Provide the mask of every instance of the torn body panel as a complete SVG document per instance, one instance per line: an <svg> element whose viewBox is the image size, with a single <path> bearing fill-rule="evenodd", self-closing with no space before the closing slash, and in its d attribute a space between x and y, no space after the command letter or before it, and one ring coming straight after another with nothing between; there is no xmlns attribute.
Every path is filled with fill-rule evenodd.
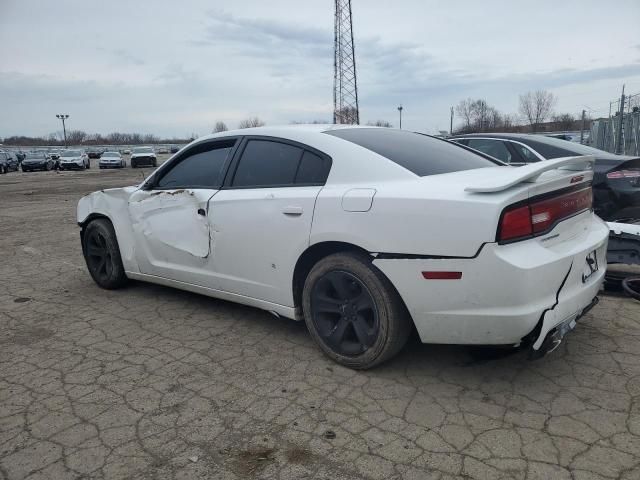
<svg viewBox="0 0 640 480"><path fill-rule="evenodd" d="M199 278L203 275L207 276L208 259L211 253L210 225L207 213L210 199L216 194L217 190L207 189L179 189L175 190L139 190L130 195L128 208L133 232L137 247L136 256L141 273L162 276L186 282L192 282L206 285L205 280Z"/></svg>
<svg viewBox="0 0 640 480"><path fill-rule="evenodd" d="M203 202L205 205L213 194L209 191L204 195L200 195L194 190L181 189L170 191L155 191L151 193L143 191L132 196L129 206L134 231L144 236L148 242L160 243L167 247L183 251L197 257L206 258L210 252L210 243L209 224L206 214L202 215L199 211L206 212L206 206L202 208Z"/></svg>
<svg viewBox="0 0 640 480"><path fill-rule="evenodd" d="M135 240L130 219L128 206L129 198L139 187L134 185L128 187L107 189L94 192L80 199L77 208L77 222L82 225L90 218L97 216L103 216L110 220L116 233L123 265L126 271L140 272L135 253Z"/></svg>

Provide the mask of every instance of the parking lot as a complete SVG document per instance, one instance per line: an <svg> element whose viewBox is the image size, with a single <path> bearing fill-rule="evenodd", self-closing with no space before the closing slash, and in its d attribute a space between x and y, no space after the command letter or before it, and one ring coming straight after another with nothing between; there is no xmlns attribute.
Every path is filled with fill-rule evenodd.
<svg viewBox="0 0 640 480"><path fill-rule="evenodd" d="M372 371L354 372L330 362L311 341L304 324L276 318L266 312L163 287L138 283L117 291L100 290L86 273L74 213L78 199L91 191L140 182L143 170L100 170L93 159L91 171L14 173L0 176L0 479L132 478L417 479L463 478L584 479L640 479L640 302L606 295L554 354L532 363L523 352L508 354L464 347L421 345L414 339L398 358Z"/></svg>

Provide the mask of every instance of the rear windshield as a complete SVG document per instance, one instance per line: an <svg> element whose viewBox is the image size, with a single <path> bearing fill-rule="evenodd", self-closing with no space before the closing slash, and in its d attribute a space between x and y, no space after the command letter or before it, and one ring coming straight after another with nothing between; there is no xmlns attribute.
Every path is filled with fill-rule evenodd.
<svg viewBox="0 0 640 480"><path fill-rule="evenodd" d="M515 138L519 141L526 144L535 150L546 159L553 159L567 156L584 155L594 155L608 158L610 157L615 158L613 155L598 149L565 140L541 136L529 137Z"/></svg>
<svg viewBox="0 0 640 480"><path fill-rule="evenodd" d="M383 128L346 128L327 131L323 133L335 136L354 143L385 157L419 176L426 176L479 168L497 166L499 162L493 162L458 145L440 139L409 131Z"/></svg>

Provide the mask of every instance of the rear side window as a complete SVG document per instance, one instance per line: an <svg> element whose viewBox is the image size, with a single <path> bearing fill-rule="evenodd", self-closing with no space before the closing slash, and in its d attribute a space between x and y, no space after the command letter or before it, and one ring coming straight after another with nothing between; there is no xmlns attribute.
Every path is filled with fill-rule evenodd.
<svg viewBox="0 0 640 480"><path fill-rule="evenodd" d="M467 144L469 147L487 154L506 163L510 163L512 159L512 155L503 141L499 140L481 139L470 139Z"/></svg>
<svg viewBox="0 0 640 480"><path fill-rule="evenodd" d="M295 183L298 184L325 184L331 165L331 161L327 158L321 157L309 151L304 151L296 176Z"/></svg>
<svg viewBox="0 0 640 480"><path fill-rule="evenodd" d="M262 187L294 184L296 173L303 151L302 149L291 145L273 141L249 140L244 150L232 182L232 187Z"/></svg>
<svg viewBox="0 0 640 480"><path fill-rule="evenodd" d="M302 146L298 146L273 140L262 140L252 139L247 142L240 159L231 186L239 188L255 188L280 187L300 185L322 185L326 182L331 166L331 158L308 151Z"/></svg>
<svg viewBox="0 0 640 480"><path fill-rule="evenodd" d="M354 143L385 157L419 176L426 176L499 165L499 162L494 162L454 144L440 139L417 133L400 130L381 128L347 128L327 131L325 133Z"/></svg>
<svg viewBox="0 0 640 480"><path fill-rule="evenodd" d="M164 189L185 188L219 188L228 157L236 141L225 141L212 144L199 145L185 152L185 156L157 181L156 188Z"/></svg>

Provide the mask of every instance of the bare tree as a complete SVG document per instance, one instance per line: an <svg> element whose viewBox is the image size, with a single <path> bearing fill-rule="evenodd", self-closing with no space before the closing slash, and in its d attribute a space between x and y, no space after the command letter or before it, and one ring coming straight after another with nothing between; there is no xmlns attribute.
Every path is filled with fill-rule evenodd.
<svg viewBox="0 0 640 480"><path fill-rule="evenodd" d="M214 126L212 133L217 133L227 131L228 129L227 125L222 121L217 121Z"/></svg>
<svg viewBox="0 0 640 480"><path fill-rule="evenodd" d="M568 113L553 115L550 119L556 124L555 128L562 130L570 130L574 128L576 119L573 115Z"/></svg>
<svg viewBox="0 0 640 480"><path fill-rule="evenodd" d="M543 121L549 117L556 102L555 96L550 92L543 90L538 90L534 92L529 92L519 97L520 101L519 110L522 115L527 121L531 127L532 131L535 132Z"/></svg>
<svg viewBox="0 0 640 480"><path fill-rule="evenodd" d="M338 124L355 124L359 123L359 114L358 110L354 107L347 106L340 109L335 112L336 122Z"/></svg>
<svg viewBox="0 0 640 480"><path fill-rule="evenodd" d="M470 132L472 128L473 110L472 106L473 102L472 98L468 98L468 99L460 101L456 107L456 112L458 116L463 119L463 131Z"/></svg>
<svg viewBox="0 0 640 480"><path fill-rule="evenodd" d="M252 117L241 121L238 126L239 129L250 128L264 126L265 124L264 122L257 117Z"/></svg>
<svg viewBox="0 0 640 480"><path fill-rule="evenodd" d="M87 136L86 132L79 130L72 130L67 133L67 143L73 145L78 145L83 143L87 137Z"/></svg>
<svg viewBox="0 0 640 480"><path fill-rule="evenodd" d="M384 127L389 128L393 128L393 125L389 122L385 120L375 120L377 121L371 122L371 121L366 124L369 126Z"/></svg>

